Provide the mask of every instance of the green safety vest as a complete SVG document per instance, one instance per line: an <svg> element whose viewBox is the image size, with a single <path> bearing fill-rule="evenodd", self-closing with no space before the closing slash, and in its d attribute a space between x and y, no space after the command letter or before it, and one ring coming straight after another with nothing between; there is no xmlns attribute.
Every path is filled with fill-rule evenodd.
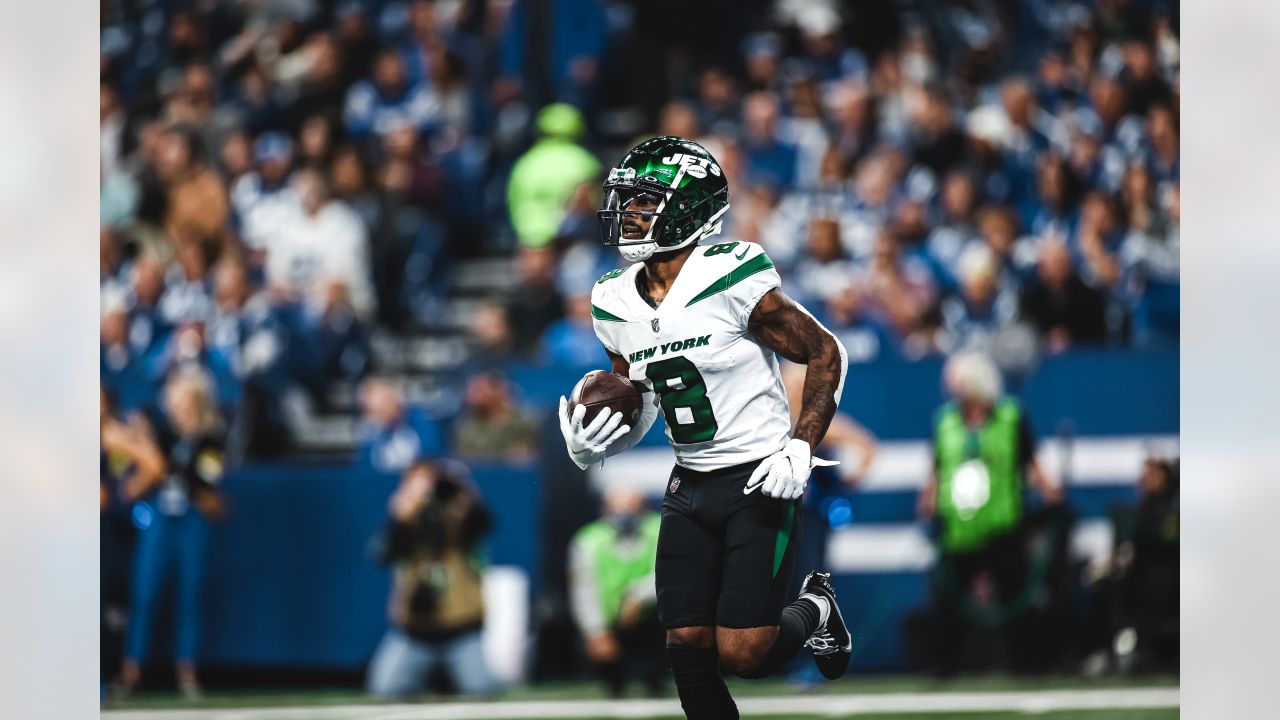
<svg viewBox="0 0 1280 720"><path fill-rule="evenodd" d="M640 519L639 541L634 552L624 554L619 552L616 540L617 530L605 520L597 520L582 528L575 537L574 541L592 560L595 567L599 602L607 625L612 626L617 618L623 599L629 587L636 581L654 573L660 523L660 515L649 512Z"/></svg>
<svg viewBox="0 0 1280 720"><path fill-rule="evenodd" d="M941 545L945 551L959 552L981 548L989 538L1017 525L1022 516L1022 469L1018 466L1020 409L1014 400L1002 400L996 406L987 422L979 428L971 429L965 422L957 406L951 402L940 410L935 424L934 439L938 475L937 506L942 525Z"/></svg>

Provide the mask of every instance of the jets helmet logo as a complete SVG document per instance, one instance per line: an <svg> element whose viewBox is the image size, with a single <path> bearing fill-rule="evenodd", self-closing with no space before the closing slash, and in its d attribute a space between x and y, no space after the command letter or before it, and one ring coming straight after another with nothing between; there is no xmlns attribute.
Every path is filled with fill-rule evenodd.
<svg viewBox="0 0 1280 720"><path fill-rule="evenodd" d="M662 159L663 164L676 165L681 165L683 172L693 177L701 179L706 178L709 172L717 177L723 175L720 166L706 158L701 158L693 155L681 153L676 153Z"/></svg>

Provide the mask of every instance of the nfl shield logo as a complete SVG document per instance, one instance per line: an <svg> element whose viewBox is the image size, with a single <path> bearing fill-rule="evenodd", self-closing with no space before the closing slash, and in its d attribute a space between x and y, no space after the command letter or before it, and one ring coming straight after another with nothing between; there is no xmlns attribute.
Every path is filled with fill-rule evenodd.
<svg viewBox="0 0 1280 720"><path fill-rule="evenodd" d="M654 333L659 333L659 321L657 317L654 317L651 322L651 327Z"/></svg>
<svg viewBox="0 0 1280 720"><path fill-rule="evenodd" d="M673 476L669 486L669 492L674 493L677 491L680 484L680 480L679 476Z"/></svg>

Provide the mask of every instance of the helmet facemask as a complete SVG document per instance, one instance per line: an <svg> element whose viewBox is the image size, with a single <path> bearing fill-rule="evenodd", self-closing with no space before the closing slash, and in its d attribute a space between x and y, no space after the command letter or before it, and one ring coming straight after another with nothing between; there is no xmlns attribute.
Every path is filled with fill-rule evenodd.
<svg viewBox="0 0 1280 720"><path fill-rule="evenodd" d="M604 206L597 214L604 246L617 246L624 259L632 262L643 261L657 253L674 251L700 239L718 233L721 227L719 217L728 208L727 203L713 219L718 222L709 222L685 238L675 237L666 228L679 228L697 209L698 203L687 203L679 190L633 184L607 183Z"/></svg>

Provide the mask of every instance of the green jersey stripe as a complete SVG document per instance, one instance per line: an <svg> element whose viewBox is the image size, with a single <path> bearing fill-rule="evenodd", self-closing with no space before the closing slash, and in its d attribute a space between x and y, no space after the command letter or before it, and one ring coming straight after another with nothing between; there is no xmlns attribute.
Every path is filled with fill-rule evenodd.
<svg viewBox="0 0 1280 720"><path fill-rule="evenodd" d="M598 307L593 304L591 308L591 313L592 317L603 321L616 322L627 322L626 320L610 313Z"/></svg>
<svg viewBox="0 0 1280 720"><path fill-rule="evenodd" d="M767 254L762 253L743 263L713 283L692 299L685 305L688 307L702 300L724 291L754 274L775 267Z"/></svg>

